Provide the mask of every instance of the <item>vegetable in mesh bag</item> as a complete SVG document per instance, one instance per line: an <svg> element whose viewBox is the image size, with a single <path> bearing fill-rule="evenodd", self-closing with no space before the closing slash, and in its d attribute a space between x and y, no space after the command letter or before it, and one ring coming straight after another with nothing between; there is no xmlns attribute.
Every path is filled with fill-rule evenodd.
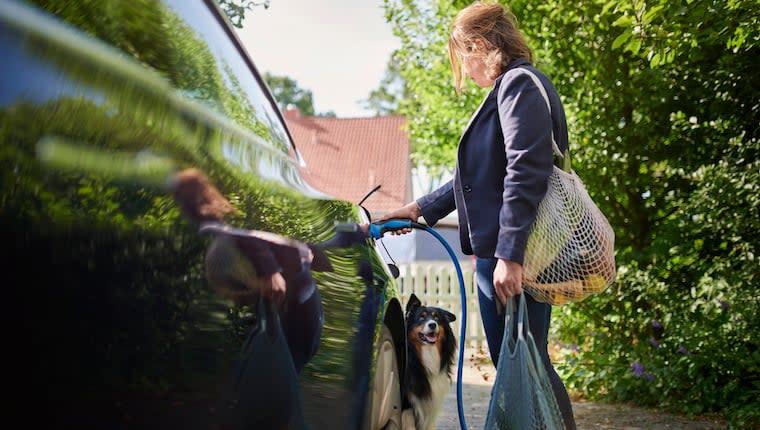
<svg viewBox="0 0 760 430"><path fill-rule="evenodd" d="M591 199L581 181L574 172L565 172L555 166L549 180L547 194L539 206L526 249L523 267L525 288L536 300L557 305L582 300L590 295L602 292L614 281L616 274L614 254L614 233L607 220Z"/></svg>
<svg viewBox="0 0 760 430"><path fill-rule="evenodd" d="M538 301L559 305L582 300L588 296L605 290L614 280L616 276L614 249L614 233L608 221L590 197L583 183L570 166L569 152L561 153L552 134L552 150L560 165L554 165L548 181L547 193L537 208L537 216L528 239L523 265L524 289ZM551 113L551 106L543 84L530 69L524 69L539 89Z"/></svg>

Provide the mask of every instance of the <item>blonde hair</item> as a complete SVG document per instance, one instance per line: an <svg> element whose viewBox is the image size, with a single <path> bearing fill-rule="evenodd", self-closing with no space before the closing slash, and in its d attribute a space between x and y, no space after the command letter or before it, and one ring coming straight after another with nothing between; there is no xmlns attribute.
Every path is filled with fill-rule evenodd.
<svg viewBox="0 0 760 430"><path fill-rule="evenodd" d="M455 82L455 86L457 93L461 92L463 85L463 63L461 59L462 55L482 55L487 68L488 77L495 79L502 74L508 64L515 59L525 58L533 62L533 53L519 29L516 18L508 8L501 4L489 1L476 1L459 12L453 22L448 44L448 54Z"/></svg>

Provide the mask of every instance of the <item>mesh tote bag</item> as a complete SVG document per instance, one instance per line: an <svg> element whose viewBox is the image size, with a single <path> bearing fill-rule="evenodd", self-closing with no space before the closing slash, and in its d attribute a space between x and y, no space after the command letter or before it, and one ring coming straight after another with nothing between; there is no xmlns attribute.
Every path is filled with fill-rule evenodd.
<svg viewBox="0 0 760 430"><path fill-rule="evenodd" d="M485 430L561 430L565 428L561 413L552 389L549 378L529 329L525 295L520 295L517 316L517 332L515 337L513 302L515 298L508 298L505 315L505 331L501 347L496 377L492 390L490 403L486 419Z"/></svg>
<svg viewBox="0 0 760 430"><path fill-rule="evenodd" d="M527 242L523 267L524 289L538 301L558 305L582 300L590 295L602 292L614 281L616 274L614 247L614 233L607 219L593 202L582 181L569 165L569 153L561 153L552 134L552 147L555 158L562 161L555 164L549 178L546 196L538 206L536 219ZM537 76L528 69L524 68L539 89L551 114L551 106L544 86Z"/></svg>

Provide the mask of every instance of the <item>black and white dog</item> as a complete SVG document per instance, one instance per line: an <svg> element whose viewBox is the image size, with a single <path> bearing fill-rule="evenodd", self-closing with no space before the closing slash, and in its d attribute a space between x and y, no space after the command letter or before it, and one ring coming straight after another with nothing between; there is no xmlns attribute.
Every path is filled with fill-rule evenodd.
<svg viewBox="0 0 760 430"><path fill-rule="evenodd" d="M418 298L412 293L406 306L407 364L405 375L404 408L412 408L416 430L434 430L443 401L451 385L451 369L456 350L456 341L450 325L456 318L452 313L440 308L423 306Z"/></svg>

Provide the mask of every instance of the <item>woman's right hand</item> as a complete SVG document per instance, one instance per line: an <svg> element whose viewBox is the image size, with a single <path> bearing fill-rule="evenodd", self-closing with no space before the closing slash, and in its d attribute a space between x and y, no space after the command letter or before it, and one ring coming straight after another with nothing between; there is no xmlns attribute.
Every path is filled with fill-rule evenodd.
<svg viewBox="0 0 760 430"><path fill-rule="evenodd" d="M381 222L393 219L408 219L414 222L418 220L421 215L421 211L415 200L398 209L391 211L373 222ZM393 235L398 235L410 233L412 231L411 227L388 232Z"/></svg>
<svg viewBox="0 0 760 430"><path fill-rule="evenodd" d="M285 301L287 287L286 286L286 282L283 276L279 271L272 274L273 275L260 277L259 280L261 287L261 295L271 299L277 304L281 304Z"/></svg>

